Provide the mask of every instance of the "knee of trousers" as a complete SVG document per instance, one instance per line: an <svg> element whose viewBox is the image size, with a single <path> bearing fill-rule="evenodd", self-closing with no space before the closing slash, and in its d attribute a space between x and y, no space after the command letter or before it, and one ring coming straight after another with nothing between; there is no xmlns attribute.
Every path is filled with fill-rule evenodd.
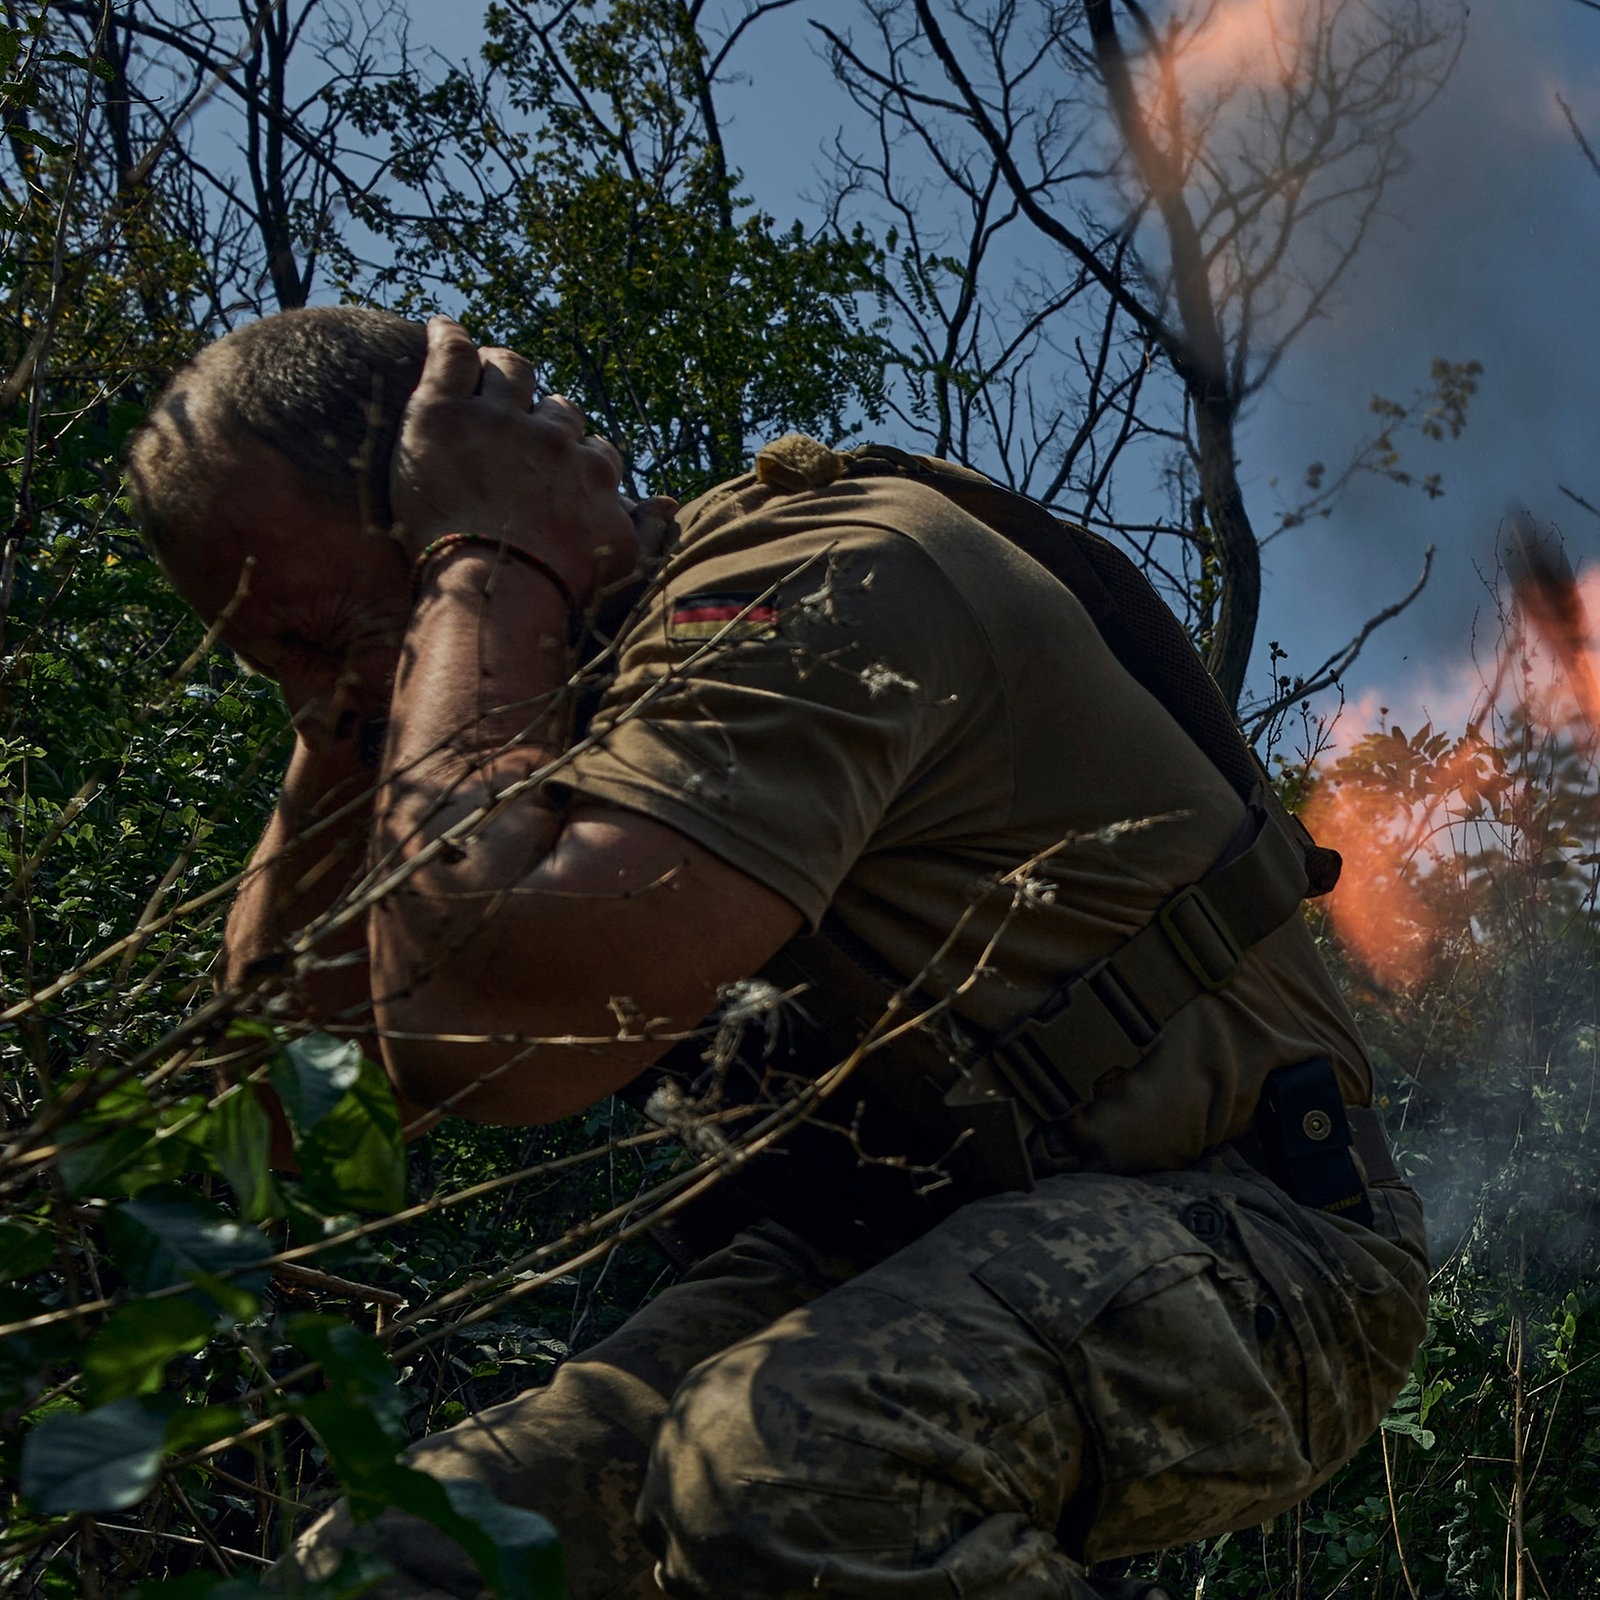
<svg viewBox="0 0 1600 1600"><path fill-rule="evenodd" d="M686 1380L657 1437L636 1514L641 1534L661 1563L657 1576L671 1594L718 1593L718 1576L738 1575L739 1592L750 1596L788 1593L809 1587L836 1559L875 1547L880 1557L911 1554L916 1537L890 1464L859 1442L815 1433L803 1441L809 1407L799 1395L783 1392L758 1345L729 1354Z"/></svg>
<svg viewBox="0 0 1600 1600"><path fill-rule="evenodd" d="M937 1340L909 1338L893 1304L875 1305L876 1295L847 1293L849 1316L825 1317L814 1327L811 1311L800 1312L691 1372L676 1395L657 1437L637 1510L641 1534L660 1562L658 1577L669 1595L725 1594L731 1574L742 1596L785 1595L814 1591L946 1600L968 1590L957 1569L1060 1562L1053 1534L1082 1451L1076 1410L1064 1398L1056 1407L1017 1406L975 1347L937 1348ZM885 1343L907 1337L896 1358ZM846 1323L863 1333L854 1343L842 1329Z"/></svg>

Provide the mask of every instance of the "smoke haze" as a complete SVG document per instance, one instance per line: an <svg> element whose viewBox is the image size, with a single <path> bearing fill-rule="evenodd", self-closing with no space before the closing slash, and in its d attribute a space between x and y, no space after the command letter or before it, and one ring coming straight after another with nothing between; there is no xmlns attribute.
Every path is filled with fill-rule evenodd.
<svg viewBox="0 0 1600 1600"><path fill-rule="evenodd" d="M1600 522L1559 493L1563 484L1600 506L1600 432L1594 381L1600 341L1600 177L1587 165L1555 98L1561 93L1593 140L1600 137L1600 92L1579 65L1600 60L1600 16L1563 0L1476 9L1457 74L1413 135L1414 165L1390 197L1392 217L1359 261L1332 316L1308 331L1252 417L1244 449L1259 512L1274 474L1292 486L1313 459L1336 465L1367 422L1366 405L1375 392L1404 402L1425 381L1433 357L1481 360L1484 372L1465 435L1454 444L1416 444L1405 464L1417 474L1442 471L1447 494L1436 502L1379 482L1358 487L1329 522L1287 535L1268 551L1267 606L1261 638L1279 637L1292 648L1291 669L1312 665L1414 581L1429 542L1439 550L1434 580L1413 609L1376 638L1348 678L1351 694L1376 696L1410 727L1441 694L1452 694L1473 646L1474 624L1492 636L1491 605L1484 589L1508 501L1525 502L1540 522L1560 529L1575 566L1600 549Z"/></svg>

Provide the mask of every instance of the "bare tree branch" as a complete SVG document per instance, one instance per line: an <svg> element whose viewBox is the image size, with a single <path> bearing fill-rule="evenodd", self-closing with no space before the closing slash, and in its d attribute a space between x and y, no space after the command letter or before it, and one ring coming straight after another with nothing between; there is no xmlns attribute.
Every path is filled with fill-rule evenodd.
<svg viewBox="0 0 1600 1600"><path fill-rule="evenodd" d="M1558 90L1555 96L1574 138L1588 163L1595 172L1600 176L1600 159L1582 131L1570 106ZM1595 9L1600 10L1600 0L1580 0L1580 3L1593 4Z"/></svg>
<svg viewBox="0 0 1600 1600"><path fill-rule="evenodd" d="M1253 743L1291 706L1336 684L1358 658L1366 643L1377 629L1400 615L1419 597L1431 574L1435 548L1431 543L1425 551L1423 568L1415 584L1398 600L1368 619L1354 637L1305 677L1296 677L1266 702L1246 708L1244 715L1247 736Z"/></svg>
<svg viewBox="0 0 1600 1600"><path fill-rule="evenodd" d="M1025 181L1016 165L1009 141L1003 137L932 13L928 0L913 0L927 40L960 95L968 118L982 135L1021 208L1044 235L1068 251L1117 303L1122 311L1165 349L1172 337L1159 318L1119 281L1088 242L1037 203L1034 187Z"/></svg>
<svg viewBox="0 0 1600 1600"><path fill-rule="evenodd" d="M1564 485L1557 485L1561 493L1585 510L1600 519L1600 507L1597 507L1584 497Z"/></svg>
<svg viewBox="0 0 1600 1600"><path fill-rule="evenodd" d="M1206 511L1201 531L1189 526L1190 491L1176 494L1172 527L1187 554L1213 564L1221 589L1206 607L1208 664L1232 701L1241 695L1260 610L1260 544L1241 487L1236 430L1245 406L1274 375L1288 347L1327 307L1379 220L1387 187L1403 165L1402 134L1432 101L1454 65L1463 33L1455 0L1314 0L1289 12L1253 7L1237 63L1215 56L1216 8L1199 3L1157 18L1136 0L1085 0L1083 9L1009 4L983 11L951 0L880 0L866 8L879 36L875 53L825 29L836 72L878 122L881 148L909 135L956 190L974 196L963 130L977 136L991 190L996 173L1021 221L1064 254L1074 277L1106 311L1101 321L1084 297L1028 324L1046 349L1075 364L1058 381L1079 386L1074 408L1039 408L1039 359L1016 384L990 367L982 406L1001 474L1015 481L1023 415L1035 424L1034 446L1057 454L1039 480L1051 496L1078 495L1080 515L1105 513L1133 441L1181 440ZM975 232L948 250L966 274L956 316L996 300L974 282L987 267ZM920 203L910 188L893 203L901 217ZM1106 151L1101 160L1078 161L1078 147ZM1119 33L1117 4L1132 26ZM872 179L881 192L886 160Z"/></svg>

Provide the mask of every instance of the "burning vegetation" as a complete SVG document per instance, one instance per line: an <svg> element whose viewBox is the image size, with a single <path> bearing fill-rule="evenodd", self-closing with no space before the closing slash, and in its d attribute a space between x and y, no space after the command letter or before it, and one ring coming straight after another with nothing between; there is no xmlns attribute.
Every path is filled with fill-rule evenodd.
<svg viewBox="0 0 1600 1600"><path fill-rule="evenodd" d="M1594 1260L1600 1211L1594 1156L1600 1038L1600 694L1600 576L1574 573L1557 547L1518 515L1504 547L1499 642L1492 661L1462 665L1459 734L1426 721L1409 733L1375 705L1378 726L1330 747L1312 781L1304 813L1316 837L1345 855L1341 885L1322 905L1330 957L1340 966L1377 1063L1380 1101L1428 1208L1435 1269L1431 1336L1366 1468L1372 1488L1367 1522L1353 1509L1354 1474L1338 1500L1305 1520L1354 1565L1367 1538L1394 1543L1374 1595L1522 1596L1592 1593L1591 1546L1599 1459L1590 1422L1597 1409Z"/></svg>
<svg viewBox="0 0 1600 1600"><path fill-rule="evenodd" d="M1409 735L1378 706L1379 726L1336 750L1312 790L1305 814L1312 833L1344 854L1346 869L1326 911L1339 938L1377 984L1402 990L1437 975L1459 937L1483 932L1493 912L1483 899L1511 866L1544 886L1553 903L1592 903L1598 846L1589 796L1600 739L1600 573L1577 577L1557 544L1539 537L1530 520L1518 516L1503 558L1509 588L1498 651L1487 675L1474 662L1462 668L1462 680L1479 682L1464 729L1455 735L1426 722Z"/></svg>

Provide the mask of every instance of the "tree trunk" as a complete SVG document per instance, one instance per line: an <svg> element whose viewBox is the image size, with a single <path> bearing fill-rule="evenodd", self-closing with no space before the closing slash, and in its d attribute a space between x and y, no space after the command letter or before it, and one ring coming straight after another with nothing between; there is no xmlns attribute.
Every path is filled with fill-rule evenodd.
<svg viewBox="0 0 1600 1600"><path fill-rule="evenodd" d="M1160 62L1162 92L1172 110L1168 120L1169 148L1161 147L1144 112L1113 17L1111 0L1087 0L1085 13L1112 114L1147 189L1155 201L1167 233L1179 327L1161 326L1157 335L1190 397L1196 420L1198 471L1216 555L1221 594L1207 664L1232 707L1238 704L1251 651L1260 602L1260 553L1239 486L1235 453L1235 426L1241 399L1240 381L1231 369L1202 236L1184 192L1186 163L1178 88L1169 56Z"/></svg>
<svg viewBox="0 0 1600 1600"><path fill-rule="evenodd" d="M1261 588L1260 549L1241 495L1235 453L1235 408L1226 397L1191 390L1195 411L1199 479L1219 565L1220 597L1206 664L1231 706L1238 706L1257 626Z"/></svg>

